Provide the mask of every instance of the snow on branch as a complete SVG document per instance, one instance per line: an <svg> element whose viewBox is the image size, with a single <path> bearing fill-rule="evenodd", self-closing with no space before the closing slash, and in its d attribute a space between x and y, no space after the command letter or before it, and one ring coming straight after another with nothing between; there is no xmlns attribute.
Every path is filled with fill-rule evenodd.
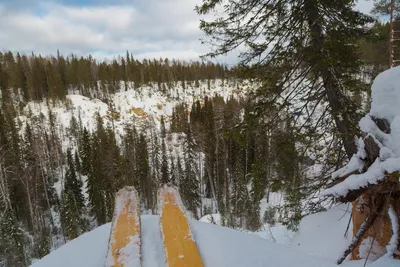
<svg viewBox="0 0 400 267"><path fill-rule="evenodd" d="M400 103L400 67L396 67L379 74L374 81L372 87L372 98L371 109L368 115L361 119L359 123L360 128L363 133L364 138L358 140L358 151L346 166L331 175L335 180L323 194L326 196L333 196L343 202L353 201L364 193L378 189L380 193L384 193L389 188L400 191L399 183L400 159L400 106L397 104Z"/></svg>
<svg viewBox="0 0 400 267"><path fill-rule="evenodd" d="M376 190L383 193L389 190L397 189L398 178L395 174L400 170L400 158L395 156L394 152L389 148L385 146L371 134L367 134L365 138L358 141L358 152L350 161L346 167L333 174L333 177L344 174L344 176L337 178L322 194L326 196L333 196L342 202L350 202L355 200L362 194L372 190Z"/></svg>
<svg viewBox="0 0 400 267"><path fill-rule="evenodd" d="M399 229L400 231L399 224L399 219L397 214L392 204L389 208L388 212L392 227L392 236L387 246L386 245L387 253L384 255L387 257L393 257L396 252L399 245Z"/></svg>
<svg viewBox="0 0 400 267"><path fill-rule="evenodd" d="M355 190L359 190L364 188L368 188L370 185L374 185L378 184L387 178L387 173L393 173L396 171L400 171L400 158L390 158L382 162L378 157L375 161L368 169L365 173L351 175L346 179L342 182L324 191L322 195L328 196L332 196L340 198L348 195L348 193Z"/></svg>

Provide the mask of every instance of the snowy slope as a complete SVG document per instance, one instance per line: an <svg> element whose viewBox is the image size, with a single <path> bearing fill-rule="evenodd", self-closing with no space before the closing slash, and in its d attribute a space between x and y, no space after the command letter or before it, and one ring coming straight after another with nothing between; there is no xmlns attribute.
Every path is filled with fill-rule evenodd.
<svg viewBox="0 0 400 267"><path fill-rule="evenodd" d="M291 250L281 245L275 244L269 241L256 236L236 231L232 229L222 227L210 224L198 223L193 224L195 238L199 247L205 266L212 267L222 266L239 267L249 266L256 267L274 266L279 267L289 266L308 267L335 266L334 264L330 264L313 258L294 250Z"/></svg>
<svg viewBox="0 0 400 267"><path fill-rule="evenodd" d="M103 266L105 262L105 258L107 253L108 240L110 232L110 224L106 224L80 236L46 256L40 260L35 262L32 266L39 267L51 267L55 266L64 267L74 266L76 267L81 266L94 267Z"/></svg>
<svg viewBox="0 0 400 267"><path fill-rule="evenodd" d="M344 236L351 214L351 207L343 204L335 207L326 212L321 212L307 216L300 222L299 230L294 237L290 245L291 248L298 250L311 256L334 262L342 255L343 251L347 248L351 241L352 235L352 225L350 222L347 238Z"/></svg>
<svg viewBox="0 0 400 267"><path fill-rule="evenodd" d="M256 235L269 240L275 243L287 246L291 244L293 237L295 233L280 223L277 223L272 226L267 223L261 226L259 230L255 232L253 232L243 229L237 229L237 230L248 233ZM260 200L260 220L263 221L263 215L268 208L283 206L284 202L284 197L282 193L274 192L268 192L264 192L269 195L267 201L267 196ZM212 214L208 214L199 219L199 221L213 224L221 226L224 226L222 221L221 214L217 213ZM276 221L279 221L279 214L275 213ZM251 188L248 189L251 190Z"/></svg>
<svg viewBox="0 0 400 267"><path fill-rule="evenodd" d="M217 267L228 266L232 267L247 266L259 267L270 266L291 266L308 267L335 266L332 264L326 264L322 261L316 260L299 252L291 251L286 247L274 244L259 237L240 232L227 228L223 228L215 225L199 222L192 222L193 233L205 265L211 267ZM110 224L106 224L89 233L82 236L74 240L32 265L32 267L50 267L54 266L63 267L98 267L103 265L107 251L107 243L109 236ZM163 262L164 254L156 244L161 244L160 235L154 233L159 233L158 224L158 216L142 216L143 262L143 267L162 266Z"/></svg>
<svg viewBox="0 0 400 267"><path fill-rule="evenodd" d="M16 119L22 137L25 132L26 124L35 125L34 129L40 129L44 132L50 132L49 112L53 116L56 134L60 137L63 151L66 152L67 148L75 149L77 141L70 132L72 117L90 131L96 131L96 119L97 113L101 116L105 126L112 124L116 134L116 140L120 142L127 126L135 125L140 133L144 133L142 126L149 126L154 129L160 129L161 115L165 118L167 130L174 107L178 104L186 103L190 111L191 104L198 100L202 102L204 98L219 95L226 100L232 97L239 98L258 87L254 82L246 80L228 79L210 80L210 84L206 81L199 81L199 88L187 82L184 89L181 82L176 83L164 93L160 91L159 86L155 83L135 88L132 83L128 84L126 91L122 81L120 88L123 88L118 92L107 96L108 103L103 99L85 97L72 90L66 97L66 103L57 102L53 103L46 100L40 101L30 101L23 107ZM174 158L182 154L182 133L173 133L170 140L166 140L167 149ZM57 176L57 181L54 186L59 197L64 186L65 168L61 167ZM82 177L84 183L83 188L86 193L86 177ZM20 110L20 106L15 106L16 110Z"/></svg>
<svg viewBox="0 0 400 267"><path fill-rule="evenodd" d="M346 206L341 205L325 212L305 217L301 223L299 231L290 239L278 237L275 243L255 235L196 221L191 222L193 233L206 267L221 266L237 267L242 266L299 266L315 266L322 267L337 266L335 263L351 241L352 232L351 223L347 239L344 235L350 216ZM368 114L360 126L365 133L372 133L378 137L382 145L380 161L376 164L379 168L371 169L379 171L398 168L398 161L400 157L400 149L394 143L398 144L400 129L400 113L380 114L388 107L377 109L389 103L391 107L396 107L400 96L395 88L398 83L385 83L386 78L394 78L383 75L375 84L375 88L380 88L384 91L387 98L381 98L374 96L373 108L370 115L386 118L391 125L392 133L388 135L377 130ZM32 265L33 267L68 266L81 267L94 267L103 266L105 258L110 229L110 225L105 225L74 240ZM148 90L140 94L133 89L113 95L113 104L120 115L120 119L116 123L116 129L122 133L123 126L134 119L140 121L154 118L156 123L161 115L170 115L173 107L179 100L152 93ZM142 216L142 242L143 267L164 266L164 249L161 242L158 216ZM107 104L95 99L90 99L75 95L68 95L72 108L68 110L63 107L53 108L57 118L64 125L68 126L72 114L77 117L79 113L86 120L82 123L92 129L96 126L93 117L96 111L106 118L109 111ZM234 94L234 86L217 84L208 92L209 96L218 91L222 93L224 97ZM41 103L32 103L25 109L27 114L29 109L33 114L47 116L46 106ZM384 267L399 266L399 261L383 258L367 265L373 267ZM180 98L189 104L195 100L196 90L203 90L191 88L190 90L179 90ZM345 188L333 188L333 195L339 195L344 193L355 184L347 184ZM364 261L346 261L343 266L364 266ZM400 77L400 68L395 68L389 76ZM272 232L286 232L280 224L278 228L273 228ZM360 168L359 160L349 167ZM386 162L392 163L386 169L381 163ZM355 185L360 186L359 182L368 179L358 179ZM218 214L212 218L218 223ZM356 156L362 159L362 153ZM203 219L208 221L212 216ZM27 118L22 115L19 119ZM202 88L207 91L203 83ZM176 90L172 95L178 94Z"/></svg>
<svg viewBox="0 0 400 267"><path fill-rule="evenodd" d="M122 135L124 126L133 122L138 125L142 122L151 121L159 122L162 115L168 120L172 113L174 107L179 103L184 103L188 104L190 109L192 103L198 100L202 101L206 96L212 96L219 95L227 100L230 96L239 97L243 97L252 89L256 88L255 84L249 81L225 80L215 80L208 86L207 82L200 82L199 88L187 85L185 90L180 83L170 89L164 94L159 89L157 84L148 85L137 88L129 85L127 90L122 90L115 94L111 94L106 98L111 102L108 104L99 99L91 98L76 94L69 94L66 96L67 100L67 108L64 104L56 103L54 107L49 107L46 100L40 102L32 101L27 104L17 119L22 122L30 121L29 116L37 118L44 117L48 122L49 112L50 109L61 128L60 131L66 135L67 128L69 128L72 116L78 120L80 116L83 126L90 131L94 130L96 126L96 113L100 114L106 124L111 123L111 117L114 117L114 126L117 134Z"/></svg>
<svg viewBox="0 0 400 267"><path fill-rule="evenodd" d="M341 252L346 247L348 240L342 240L344 222L348 220L348 213L340 220L343 215L343 205L329 211L309 216L303 220L301 226L290 247L283 246L257 236L214 225L196 221L191 222L192 230L205 266L210 267L222 267L226 266L233 267L292 267L331 267L335 266L336 254ZM103 266L107 250L107 245L110 229L110 224L106 224L72 241L35 263L30 267L71 267L96 267ZM142 219L142 267L158 267L165 266L164 259L164 250L162 244L159 227L159 216L144 215ZM386 267L399 266L399 261L388 259L381 259L367 266L374 267ZM360 267L364 265L364 261L344 262L344 266L355 267ZM329 247L333 250L328 251Z"/></svg>

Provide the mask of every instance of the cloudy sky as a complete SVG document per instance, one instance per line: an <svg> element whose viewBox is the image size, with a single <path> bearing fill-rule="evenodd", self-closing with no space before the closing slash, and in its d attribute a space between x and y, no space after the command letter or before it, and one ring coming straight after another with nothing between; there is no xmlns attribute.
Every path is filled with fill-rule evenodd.
<svg viewBox="0 0 400 267"><path fill-rule="evenodd" d="M0 50L11 50L17 52L32 52L46 54L55 54L58 48L64 54L74 53L80 55L92 54L97 58L111 58L116 55L124 55L128 49L137 58L154 58L164 57L184 59L196 59L207 51L207 47L200 44L199 40L203 35L199 28L199 18L193 9L196 4L200 4L202 0L53 0L0 0ZM357 8L364 12L369 12L372 6L372 0L359 0ZM219 60L230 63L234 61L234 54Z"/></svg>

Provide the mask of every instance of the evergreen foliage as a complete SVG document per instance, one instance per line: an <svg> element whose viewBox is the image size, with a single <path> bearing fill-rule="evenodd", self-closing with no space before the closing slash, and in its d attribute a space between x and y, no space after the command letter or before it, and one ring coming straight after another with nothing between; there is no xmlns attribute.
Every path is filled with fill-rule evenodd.
<svg viewBox="0 0 400 267"><path fill-rule="evenodd" d="M169 168L167 151L165 141L166 140L162 139L161 154L162 155L161 162L161 183L164 184L170 184L171 182L171 177Z"/></svg>
<svg viewBox="0 0 400 267"><path fill-rule="evenodd" d="M200 182L197 164L196 159L196 146L189 124L186 131L186 137L184 145L183 144L184 150L183 152L184 156L184 173L182 170L180 178L181 180L179 183L180 187L180 191L185 204L188 210L191 211L195 218L198 218L198 210L200 207L200 200L201 196L200 191ZM178 157L178 166L182 166L180 160ZM178 168L181 169L181 167Z"/></svg>
<svg viewBox="0 0 400 267"><path fill-rule="evenodd" d="M242 43L246 43L246 50L240 54L241 64L247 64L256 59L256 63L251 68L266 85L260 92L263 97L259 104L265 105L280 102L281 108L297 100L300 102L295 109L302 110L306 109L314 110L309 116L313 115L316 105L325 102L329 107L328 114L336 127L336 131L340 136L345 150L349 159L355 153L356 147L353 138L357 130L357 123L360 117L357 107L352 98L347 96L352 92L363 90L363 86L355 77L360 71L361 62L358 55L357 47L353 44L366 33L363 27L372 22L372 18L354 10L352 0L339 2L306 0L276 1L264 1L242 0L237 3L229 2L224 8L229 11L229 16L220 16L212 21L201 20L200 28L210 37L210 42L214 48L208 55L212 57L232 51ZM215 0L210 0L195 8L199 14L205 14L212 13L216 7L222 5L221 1ZM243 15L247 21L238 25L237 21L242 21ZM306 120L306 124L315 124L314 120ZM263 40L258 40L260 35L264 36ZM332 18L330 14L338 14Z"/></svg>
<svg viewBox="0 0 400 267"><path fill-rule="evenodd" d="M267 1L271 5L261 5L261 1L240 0L238 6L230 6L232 12L224 21L202 22L202 27L210 36L222 41L210 55L225 53L243 40L249 47L242 55L243 63L253 62L255 57L266 58L257 63L237 66L231 69L219 64L159 59L137 61L130 53L110 61L98 62L91 57L61 56L22 55L5 52L0 53L0 258L10 266L29 266L31 258L39 258L73 238L112 219L115 192L124 185L134 185L139 192L142 209L156 211L156 191L161 183L178 185L185 207L197 218L205 214L220 213L223 225L257 231L261 227L260 201L268 198L270 192L284 193L285 204L280 209L269 210L264 214L267 223L282 222L294 230L303 215L322 209L318 201L310 201L313 206L304 206L330 179L329 173L340 166L353 149L349 136L357 132L356 120L362 111L360 105L365 99L364 85L387 65L382 55L387 54L388 24L375 23L370 29L373 35L365 35L361 30L370 19L350 9L352 1ZM261 85L255 93L240 97L193 95L193 104L188 106L187 99L173 107L172 117L161 116L159 130L155 118L148 118L141 123L127 123L123 132L115 132L118 124L118 108L111 103L111 94L132 88L138 91L141 85L152 85L161 94L179 99L174 87L182 86L185 90L207 84L209 88L216 86L216 77L223 86L237 84L237 92L244 90L239 82L242 77ZM50 108L63 101L68 107L67 93L74 93L100 98L109 104L107 125L98 114L96 129L89 131L83 124L88 118L72 117L68 128L60 124ZM267 16L254 15L256 19L237 28L233 22L239 14L250 10L258 10L271 18L280 18L269 25L265 24ZM28 101L44 99L50 107L47 115L35 116L24 108ZM197 9L201 13L208 12L221 1L207 0ZM315 164L322 167L321 172L310 178L306 171ZM265 34L266 40L253 39L257 33ZM61 216L61 225L53 215ZM87 192L88 199L84 199L83 190ZM16 116L26 114L26 120ZM55 192L61 184L62 192ZM21 93L16 101L17 90Z"/></svg>
<svg viewBox="0 0 400 267"><path fill-rule="evenodd" d="M82 219L85 205L84 202L84 198L82 192L82 182L78 179L71 150L69 149L67 152L67 167L65 179L65 183L63 192L62 201L61 220L64 231L68 239L73 239L80 235L84 230L85 227Z"/></svg>
<svg viewBox="0 0 400 267"><path fill-rule="evenodd" d="M28 260L26 253L27 237L23 232L21 228L21 223L17 219L11 210L8 209L0 214L0 240L1 244L0 249L0 262L6 266L27 266Z"/></svg>
<svg viewBox="0 0 400 267"><path fill-rule="evenodd" d="M210 78L222 78L226 76L226 67L220 64L215 64L211 62L189 62L165 59L157 59L151 60L145 59L141 62L137 60L127 51L126 56L117 58L110 61L97 62L92 56L80 57L73 54L65 57L58 52L56 56L28 55L9 52L0 52L0 87L4 101L9 104L10 89L21 88L22 96L25 102L32 100L41 100L46 98L53 103L57 100L65 100L66 95L71 91L85 96L102 97L121 89L126 90L129 82L133 83L135 88L154 81L163 87L162 92L166 93L165 82L169 87L175 85L180 81L194 81L197 85L199 80ZM119 89L120 81L124 83Z"/></svg>

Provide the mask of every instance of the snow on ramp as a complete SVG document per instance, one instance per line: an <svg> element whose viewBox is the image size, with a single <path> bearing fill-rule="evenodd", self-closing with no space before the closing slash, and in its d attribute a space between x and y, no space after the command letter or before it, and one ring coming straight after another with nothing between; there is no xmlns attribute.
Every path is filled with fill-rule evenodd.
<svg viewBox="0 0 400 267"><path fill-rule="evenodd" d="M159 217L157 216L141 216L142 234L142 266L144 267L148 266L149 267L165 267L165 255L163 243L159 228L160 224Z"/></svg>
<svg viewBox="0 0 400 267"><path fill-rule="evenodd" d="M196 240L199 251L206 267L263 267L267 266L276 267L332 267L337 265L317 260L301 253L273 243L254 235L240 232L235 230L201 222L193 221L191 223L193 234ZM35 263L30 267L100 267L104 266L107 250L107 243L110 231L110 224L106 224L72 241ZM165 266L164 261L160 261L165 256L159 254L163 252L160 246L161 242L159 224L159 217L147 215L142 217L142 267L150 267Z"/></svg>
<svg viewBox="0 0 400 267"><path fill-rule="evenodd" d="M116 196L114 214L110 237L108 250L105 267L141 267L140 242L140 214L138 194L133 187L124 187L123 189L119 190Z"/></svg>
<svg viewBox="0 0 400 267"><path fill-rule="evenodd" d="M334 261L317 259L298 251L268 241L257 236L210 224L196 221L191 222L192 231L204 263L205 267L304 267L330 267L337 266ZM75 239L36 262L30 267L104 267L107 251L107 244L112 224L106 224ZM143 215L141 219L142 235L142 267L158 267L165 266L163 249L159 226L159 216ZM388 259L380 259L375 262L366 266L371 267L390 267L399 266L398 260ZM364 261L349 261L341 265L348 267L360 267L364 266ZM312 249L318 250L318 244L325 244L331 240L320 239L315 241L315 245ZM332 220L329 225L334 226ZM303 235L304 240L307 235Z"/></svg>

